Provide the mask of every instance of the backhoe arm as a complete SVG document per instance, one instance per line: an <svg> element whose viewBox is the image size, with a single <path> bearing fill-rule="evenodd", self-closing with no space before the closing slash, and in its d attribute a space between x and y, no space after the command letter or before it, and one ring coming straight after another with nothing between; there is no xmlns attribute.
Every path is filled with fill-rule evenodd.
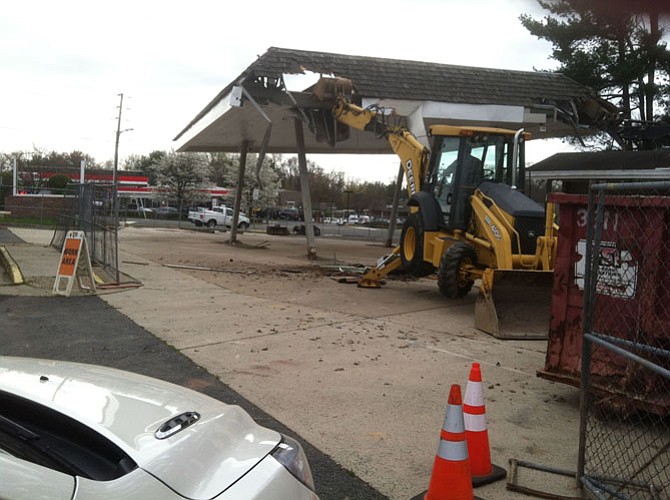
<svg viewBox="0 0 670 500"><path fill-rule="evenodd" d="M346 96L353 88L350 81L342 79L335 79L324 77L315 85L315 95L321 100L335 99L334 104L331 110L333 116L338 122L358 130L374 133L379 137L386 138L395 154L400 158L407 182L407 189L410 197L421 190L421 185L428 166L429 150L405 127L387 123L385 114L382 108L374 106L363 108L351 102ZM378 288L385 276L402 265L400 248L396 247L391 253L383 257L358 280L358 287Z"/></svg>
<svg viewBox="0 0 670 500"><path fill-rule="evenodd" d="M335 118L340 122L358 130L369 131L387 139L392 149L400 158L406 176L409 195L411 196L421 189L421 183L427 167L429 152L427 148L405 127L390 125L385 122L385 116L381 110L377 111L372 108L364 109L350 102L346 98L339 96L332 111Z"/></svg>

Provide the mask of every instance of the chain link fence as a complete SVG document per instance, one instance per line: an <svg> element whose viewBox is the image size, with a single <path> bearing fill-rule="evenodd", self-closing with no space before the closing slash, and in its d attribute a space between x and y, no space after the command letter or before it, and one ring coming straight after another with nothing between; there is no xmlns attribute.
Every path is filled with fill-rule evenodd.
<svg viewBox="0 0 670 500"><path fill-rule="evenodd" d="M120 283L118 244L118 207L114 206L115 192L113 184L86 183L69 185L64 196L64 201L58 219L51 245L59 250L62 248L68 230L79 230L84 231L92 262L98 266L97 273L101 270L105 272L111 282Z"/></svg>
<svg viewBox="0 0 670 500"><path fill-rule="evenodd" d="M585 262L576 264L576 275L581 274L584 280L584 333L581 358L581 401L578 475L590 499L670 499L670 182L656 183L601 184L592 186L588 206Z"/></svg>

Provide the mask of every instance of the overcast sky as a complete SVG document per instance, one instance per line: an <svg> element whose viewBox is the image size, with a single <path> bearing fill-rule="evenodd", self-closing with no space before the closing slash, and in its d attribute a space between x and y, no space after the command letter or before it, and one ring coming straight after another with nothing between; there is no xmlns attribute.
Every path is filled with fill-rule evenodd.
<svg viewBox="0 0 670 500"><path fill-rule="evenodd" d="M270 46L358 55L521 70L548 69L556 66L549 58L550 46L527 33L517 18L522 12L541 17L545 14L533 0L488 0L338 1L334 2L249 0L242 2L192 0L188 2L125 0L111 2L79 1L24 0L4 3L0 19L0 63L2 79L0 98L0 152L32 151L34 147L61 152L79 150L102 162L113 159L120 92L124 94L121 129L132 129L121 134L119 157L174 148L173 138L228 84ZM398 163L393 154L378 158L332 155L328 158L312 155L308 157L328 170L342 170L348 178L387 181L395 177ZM540 160L530 150L530 160Z"/></svg>

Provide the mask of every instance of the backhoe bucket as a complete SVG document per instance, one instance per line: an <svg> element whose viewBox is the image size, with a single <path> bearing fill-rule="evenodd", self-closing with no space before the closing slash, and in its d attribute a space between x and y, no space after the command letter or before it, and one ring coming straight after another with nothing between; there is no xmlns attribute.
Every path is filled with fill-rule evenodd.
<svg viewBox="0 0 670 500"><path fill-rule="evenodd" d="M500 339L547 339L549 330L551 295L553 280L553 271L503 270L487 270L484 275L475 307L475 327Z"/></svg>
<svg viewBox="0 0 670 500"><path fill-rule="evenodd" d="M312 90L314 96L321 101L335 101L336 98L340 96L350 96L353 91L353 82L349 79L337 77L321 77L314 86Z"/></svg>
<svg viewBox="0 0 670 500"><path fill-rule="evenodd" d="M320 101L328 104L329 108L319 109L314 109L310 111L309 129L315 134L315 138L317 142L325 142L334 147L337 142L343 141L348 139L350 135L350 127L347 125L338 121L333 115L331 107L335 105L337 98L341 96L350 96L353 91L353 85L350 79L331 77L321 77L314 86L312 90L313 95Z"/></svg>

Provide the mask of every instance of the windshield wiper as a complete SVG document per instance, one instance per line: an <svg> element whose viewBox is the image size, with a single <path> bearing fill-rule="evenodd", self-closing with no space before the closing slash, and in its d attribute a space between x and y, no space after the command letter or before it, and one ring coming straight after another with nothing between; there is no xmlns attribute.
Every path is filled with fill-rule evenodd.
<svg viewBox="0 0 670 500"><path fill-rule="evenodd" d="M39 435L16 422L4 416L0 415L0 430L14 437L16 437L24 441L39 439L40 437Z"/></svg>
<svg viewBox="0 0 670 500"><path fill-rule="evenodd" d="M86 475L84 471L74 463L67 458L58 450L54 448L47 443L43 442L40 435L20 424L0 414L0 431L10 436L20 439L28 446L38 451L46 458L58 465L65 472L71 474Z"/></svg>

